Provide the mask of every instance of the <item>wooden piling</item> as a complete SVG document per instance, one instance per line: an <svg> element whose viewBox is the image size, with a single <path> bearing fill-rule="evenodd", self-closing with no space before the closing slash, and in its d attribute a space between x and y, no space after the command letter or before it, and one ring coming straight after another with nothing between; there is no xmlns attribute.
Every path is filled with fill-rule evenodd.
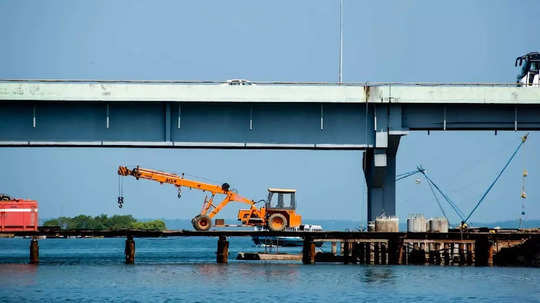
<svg viewBox="0 0 540 303"><path fill-rule="evenodd" d="M434 265L435 263L435 254L434 245L433 243L429 243L427 244L428 250L428 262L430 265Z"/></svg>
<svg viewBox="0 0 540 303"><path fill-rule="evenodd" d="M469 264L469 266L473 264L473 256L472 243L467 243L466 246L466 255L467 253L466 262L468 266Z"/></svg>
<svg viewBox="0 0 540 303"><path fill-rule="evenodd" d="M227 264L228 262L228 255L229 243L227 240L226 236L219 236L217 247L216 260L218 264Z"/></svg>
<svg viewBox="0 0 540 303"><path fill-rule="evenodd" d="M404 242L404 244L402 246L402 253L401 264L406 265L408 264L409 245L409 243L405 242Z"/></svg>
<svg viewBox="0 0 540 303"><path fill-rule="evenodd" d="M366 242L365 245L365 264L371 264L371 242Z"/></svg>
<svg viewBox="0 0 540 303"><path fill-rule="evenodd" d="M387 247L386 243L382 243L380 244L381 256L381 264L386 265L387 263Z"/></svg>
<svg viewBox="0 0 540 303"><path fill-rule="evenodd" d="M450 264L450 260L449 245L448 243L444 243L444 249L443 253L444 265L447 266Z"/></svg>
<svg viewBox="0 0 540 303"><path fill-rule="evenodd" d="M403 252L403 240L400 238L397 238L393 239L389 239L388 246L388 264L394 264L392 265L402 264Z"/></svg>
<svg viewBox="0 0 540 303"><path fill-rule="evenodd" d="M425 244L427 243L421 242L419 244L421 256L419 255L421 258L419 259L423 261L422 264L426 264L428 259L429 259L428 250L428 245Z"/></svg>
<svg viewBox="0 0 540 303"><path fill-rule="evenodd" d="M334 242L331 242L331 251L333 255L337 255L337 244L334 240Z"/></svg>
<svg viewBox="0 0 540 303"><path fill-rule="evenodd" d="M309 237L305 237L304 239L302 260L303 264L314 264L315 262L315 244L311 238Z"/></svg>
<svg viewBox="0 0 540 303"><path fill-rule="evenodd" d="M352 251L351 262L354 264L358 264L359 262L359 250L360 246L358 242L353 242L352 245Z"/></svg>
<svg viewBox="0 0 540 303"><path fill-rule="evenodd" d="M478 266L492 266L493 264L493 244L487 237L485 238L481 238L476 240L474 245L475 249L475 265Z"/></svg>
<svg viewBox="0 0 540 303"><path fill-rule="evenodd" d="M455 252L455 243L450 243L450 253L451 265L456 265Z"/></svg>
<svg viewBox="0 0 540 303"><path fill-rule="evenodd" d="M38 241L36 237L33 237L30 243L30 264L39 264L39 248Z"/></svg>
<svg viewBox="0 0 540 303"><path fill-rule="evenodd" d="M374 242L374 261L373 263L377 265L380 264L380 255L379 242Z"/></svg>
<svg viewBox="0 0 540 303"><path fill-rule="evenodd" d="M365 258L365 247L366 243L362 242L357 244L359 245L358 250L359 250L358 255L359 262L360 264L364 264L366 263Z"/></svg>
<svg viewBox="0 0 540 303"><path fill-rule="evenodd" d="M125 264L134 264L135 258L135 242L132 236L130 235L128 235L125 242Z"/></svg>
<svg viewBox="0 0 540 303"><path fill-rule="evenodd" d="M351 247L350 242L345 242L344 245L344 251L343 256L344 264L349 264L350 262L350 253Z"/></svg>
<svg viewBox="0 0 540 303"><path fill-rule="evenodd" d="M466 262L464 250L464 245L463 243L459 243L458 245L459 261L459 265L463 266Z"/></svg>
<svg viewBox="0 0 540 303"><path fill-rule="evenodd" d="M441 265L441 243L435 243L435 249L434 253L435 257L435 264L437 265Z"/></svg>

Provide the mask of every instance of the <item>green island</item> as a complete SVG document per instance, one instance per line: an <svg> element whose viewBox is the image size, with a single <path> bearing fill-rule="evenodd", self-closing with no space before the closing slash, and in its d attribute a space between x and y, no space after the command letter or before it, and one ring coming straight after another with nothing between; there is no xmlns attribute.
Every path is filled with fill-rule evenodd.
<svg viewBox="0 0 540 303"><path fill-rule="evenodd" d="M141 222L137 221L132 215L116 215L109 217L104 214L95 217L84 215L79 215L71 218L69 217L60 217L55 219L51 219L44 222L44 226L58 226L62 229L84 229L107 230L132 229L151 230L165 230L167 225L161 220L157 220Z"/></svg>

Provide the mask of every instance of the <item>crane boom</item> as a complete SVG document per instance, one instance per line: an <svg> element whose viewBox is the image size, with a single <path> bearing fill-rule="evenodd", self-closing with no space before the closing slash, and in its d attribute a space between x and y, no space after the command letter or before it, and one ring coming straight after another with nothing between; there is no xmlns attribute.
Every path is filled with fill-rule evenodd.
<svg viewBox="0 0 540 303"><path fill-rule="evenodd" d="M211 192L215 194L227 194L228 190L228 185L229 184L225 183L221 186L210 184L205 183L184 178L177 175L161 171L148 169L137 167L131 170L124 166L120 166L118 170L118 174L122 176L126 176L131 175L138 179L140 178L155 181L162 183L160 184L166 183L174 185L178 187L187 187Z"/></svg>

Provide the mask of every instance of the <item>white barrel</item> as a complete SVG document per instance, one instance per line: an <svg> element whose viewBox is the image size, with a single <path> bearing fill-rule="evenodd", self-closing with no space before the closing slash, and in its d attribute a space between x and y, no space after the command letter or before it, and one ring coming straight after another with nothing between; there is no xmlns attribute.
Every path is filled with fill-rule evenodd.
<svg viewBox="0 0 540 303"><path fill-rule="evenodd" d="M448 225L449 227L448 220L444 217L437 217L435 218L431 218L429 221L429 232L433 232L446 233L448 232Z"/></svg>
<svg viewBox="0 0 540 303"><path fill-rule="evenodd" d="M375 219L375 231L380 232L398 232L399 230L399 221L398 217L394 216L386 217L388 216L382 216Z"/></svg>
<svg viewBox="0 0 540 303"><path fill-rule="evenodd" d="M407 232L426 232L427 228L427 221L425 217L421 214L414 214L409 216L407 220Z"/></svg>

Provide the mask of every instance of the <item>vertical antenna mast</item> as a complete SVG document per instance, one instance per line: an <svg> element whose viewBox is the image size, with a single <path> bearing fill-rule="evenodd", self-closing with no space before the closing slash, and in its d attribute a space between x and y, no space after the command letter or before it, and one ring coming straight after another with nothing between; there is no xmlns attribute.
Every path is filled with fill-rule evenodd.
<svg viewBox="0 0 540 303"><path fill-rule="evenodd" d="M343 62L343 0L338 0L339 2L339 29L340 33L339 58L339 65L338 80L339 84L341 84L343 80L342 76L343 70L343 66L342 68Z"/></svg>

